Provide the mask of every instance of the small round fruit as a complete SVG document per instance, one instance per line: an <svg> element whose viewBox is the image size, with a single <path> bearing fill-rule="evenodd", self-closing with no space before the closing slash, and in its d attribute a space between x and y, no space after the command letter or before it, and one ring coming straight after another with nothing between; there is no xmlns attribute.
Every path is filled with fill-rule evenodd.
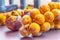
<svg viewBox="0 0 60 40"><path fill-rule="evenodd" d="M20 20L16 20L19 19L15 16L10 16L6 18L6 24L7 28L13 31L18 31L22 24L21 24Z"/></svg>
<svg viewBox="0 0 60 40"><path fill-rule="evenodd" d="M57 9L58 7L58 2L51 2L47 5L49 5L51 10L53 9Z"/></svg>
<svg viewBox="0 0 60 40"><path fill-rule="evenodd" d="M32 34L37 35L40 31L40 25L34 22L30 24L29 29L29 30Z"/></svg>
<svg viewBox="0 0 60 40"><path fill-rule="evenodd" d="M53 22L54 18L54 14L51 12L46 12L44 15L47 22Z"/></svg>
<svg viewBox="0 0 60 40"><path fill-rule="evenodd" d="M31 23L32 21L31 17L28 15L24 15L22 19L22 23L25 24L23 25Z"/></svg>
<svg viewBox="0 0 60 40"><path fill-rule="evenodd" d="M6 18L6 14L5 16L2 12L2 15L0 12L0 23L1 25L5 25Z"/></svg>
<svg viewBox="0 0 60 40"><path fill-rule="evenodd" d="M60 29L60 24L55 24L54 28L56 29Z"/></svg>
<svg viewBox="0 0 60 40"><path fill-rule="evenodd" d="M42 14L43 14L48 11L50 11L50 9L49 5L42 5L42 7L41 5L39 9Z"/></svg>
<svg viewBox="0 0 60 40"><path fill-rule="evenodd" d="M40 14L40 11L37 9L32 9L30 12L30 16L33 20L34 18L37 14Z"/></svg>
<svg viewBox="0 0 60 40"><path fill-rule="evenodd" d="M60 13L60 10L58 9L53 9L52 12L56 18Z"/></svg>
<svg viewBox="0 0 60 40"><path fill-rule="evenodd" d="M41 31L46 32L50 30L51 26L49 22L45 22L45 23L41 25Z"/></svg>
<svg viewBox="0 0 60 40"><path fill-rule="evenodd" d="M45 22L45 18L43 14L37 14L35 17L34 21L39 24L43 24Z"/></svg>
<svg viewBox="0 0 60 40"><path fill-rule="evenodd" d="M19 30L20 34L25 37L28 37L30 34L31 33L27 30L29 29L26 29L23 25Z"/></svg>

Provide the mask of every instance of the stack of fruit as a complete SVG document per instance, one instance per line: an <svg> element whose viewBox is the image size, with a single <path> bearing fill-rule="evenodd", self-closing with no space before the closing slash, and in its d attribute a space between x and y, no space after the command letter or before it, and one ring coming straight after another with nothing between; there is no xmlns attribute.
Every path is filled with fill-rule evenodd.
<svg viewBox="0 0 60 40"><path fill-rule="evenodd" d="M52 2L47 5L42 5L38 8L40 9L33 9L30 11L30 15L24 15L22 18L22 24L23 24L21 28L19 30L20 34L24 36L24 37L28 37L31 33L33 37L34 36L40 36L42 32L46 32L50 30L51 29L60 29L60 3L56 2Z"/></svg>

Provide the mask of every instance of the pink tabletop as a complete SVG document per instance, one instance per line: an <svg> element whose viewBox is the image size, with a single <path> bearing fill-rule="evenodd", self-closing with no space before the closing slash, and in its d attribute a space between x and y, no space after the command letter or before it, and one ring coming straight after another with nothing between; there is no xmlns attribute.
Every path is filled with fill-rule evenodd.
<svg viewBox="0 0 60 40"><path fill-rule="evenodd" d="M60 40L60 30L52 30L48 32L44 33L42 33L44 34L39 37L34 37L26 38L22 38L18 31L17 32L13 32L8 29L4 26L2 28L0 25L0 40Z"/></svg>

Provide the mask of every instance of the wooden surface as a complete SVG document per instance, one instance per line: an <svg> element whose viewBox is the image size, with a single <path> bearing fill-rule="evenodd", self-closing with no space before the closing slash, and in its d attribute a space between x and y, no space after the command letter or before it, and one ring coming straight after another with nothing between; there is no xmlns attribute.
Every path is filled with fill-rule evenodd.
<svg viewBox="0 0 60 40"><path fill-rule="evenodd" d="M19 33L17 30L17 32L13 32L8 29L4 26L2 28L0 25L0 40L60 40L60 30L52 30L48 32L44 33L42 33L44 34L39 37L26 38L22 38Z"/></svg>

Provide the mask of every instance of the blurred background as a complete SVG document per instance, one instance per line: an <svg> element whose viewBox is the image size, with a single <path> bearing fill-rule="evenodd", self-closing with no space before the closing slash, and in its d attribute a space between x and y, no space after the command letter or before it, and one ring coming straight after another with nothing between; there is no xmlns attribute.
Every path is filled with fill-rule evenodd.
<svg viewBox="0 0 60 40"><path fill-rule="evenodd" d="M23 9L29 4L34 5L35 8L37 8L41 5L46 4L52 1L56 2L60 2L60 0L0 0L0 12L6 11L9 10L9 11L14 9L21 8L19 9ZM7 8L8 8L8 9L7 10ZM10 8L12 9L9 9Z"/></svg>

